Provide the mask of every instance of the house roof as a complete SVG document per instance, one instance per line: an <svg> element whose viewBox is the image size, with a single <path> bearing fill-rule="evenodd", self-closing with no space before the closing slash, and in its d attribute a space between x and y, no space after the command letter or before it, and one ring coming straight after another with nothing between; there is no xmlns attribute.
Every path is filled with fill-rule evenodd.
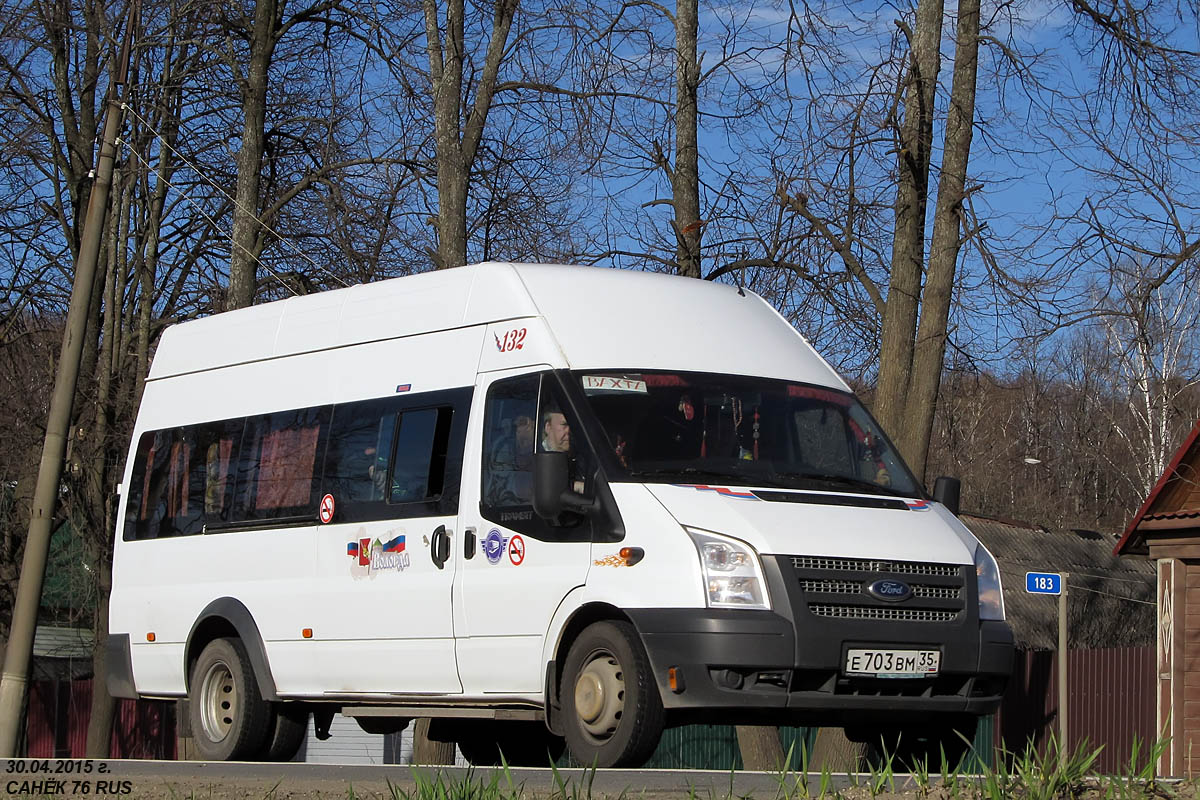
<svg viewBox="0 0 1200 800"><path fill-rule="evenodd" d="M39 658L86 659L90 661L93 653L94 635L90 629L67 627L39 624L36 629L32 652L33 656Z"/></svg>
<svg viewBox="0 0 1200 800"><path fill-rule="evenodd" d="M1147 560L1118 558L1112 551L1113 535L1084 530L1049 530L1024 523L964 515L961 519L997 559L1003 580L1006 614L1019 648L1027 649L1053 649L1057 641L1058 598L1026 593L1025 572L1068 572L1068 636L1070 646L1087 648L1141 646L1155 642L1155 565Z"/></svg>
<svg viewBox="0 0 1200 800"><path fill-rule="evenodd" d="M1138 528L1147 521L1185 520L1200 517L1200 508L1166 508L1167 500L1171 493L1166 492L1166 488L1182 480L1195 480L1195 473L1200 470L1200 419L1196 424L1175 454L1171 462L1154 486L1145 501L1134 516L1114 549L1114 553L1118 555L1135 553L1144 554L1148 552L1144 532Z"/></svg>

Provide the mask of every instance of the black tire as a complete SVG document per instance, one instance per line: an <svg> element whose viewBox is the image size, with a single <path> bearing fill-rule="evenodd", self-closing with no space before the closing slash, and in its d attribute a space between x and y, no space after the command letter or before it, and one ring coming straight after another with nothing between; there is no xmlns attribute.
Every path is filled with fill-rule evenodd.
<svg viewBox="0 0 1200 800"><path fill-rule="evenodd" d="M460 751L472 766L498 766L505 763L513 767L547 767L557 762L565 750L566 744L564 739L553 734L540 722L513 722L480 722L463 725L455 739Z"/></svg>
<svg viewBox="0 0 1200 800"><path fill-rule="evenodd" d="M270 703L270 719L264 744L258 755L257 760L272 762L286 762L294 759L306 737L310 710L301 703L286 702L284 703Z"/></svg>
<svg viewBox="0 0 1200 800"><path fill-rule="evenodd" d="M270 720L270 709L262 697L243 644L238 638L220 638L207 644L192 668L189 689L189 714L195 748L202 760L219 761L239 760L256 756L264 745Z"/></svg>
<svg viewBox="0 0 1200 800"><path fill-rule="evenodd" d="M576 761L586 767L640 767L654 752L664 727L664 710L648 659L633 626L624 620L593 623L582 632L571 646L566 659L559 693L563 710L563 726L567 745Z"/></svg>
<svg viewBox="0 0 1200 800"><path fill-rule="evenodd" d="M461 753L470 765L480 767L495 766L500 764L500 753L494 730L490 726L482 725L476 725L464 730L456 736L455 741Z"/></svg>

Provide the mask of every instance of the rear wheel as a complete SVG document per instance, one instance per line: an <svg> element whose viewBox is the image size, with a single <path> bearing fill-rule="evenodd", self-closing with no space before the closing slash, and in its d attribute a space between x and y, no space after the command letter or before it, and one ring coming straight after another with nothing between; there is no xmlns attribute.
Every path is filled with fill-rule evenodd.
<svg viewBox="0 0 1200 800"><path fill-rule="evenodd" d="M257 759L262 761L281 762L291 761L295 757L307 734L309 711L307 707L299 703L270 703L270 720L267 727L267 737Z"/></svg>
<svg viewBox="0 0 1200 800"><path fill-rule="evenodd" d="M203 760L224 761L248 758L257 755L265 742L270 715L268 705L262 698L242 641L236 638L220 638L208 643L193 666L189 690L189 714L196 750Z"/></svg>
<svg viewBox="0 0 1200 800"><path fill-rule="evenodd" d="M594 623L584 630L572 645L565 662L560 692L564 715L563 725L567 745L575 759L584 766L611 767L636 767L644 763L652 754L658 743L664 723L663 707L647 658L633 626L624 620Z"/></svg>

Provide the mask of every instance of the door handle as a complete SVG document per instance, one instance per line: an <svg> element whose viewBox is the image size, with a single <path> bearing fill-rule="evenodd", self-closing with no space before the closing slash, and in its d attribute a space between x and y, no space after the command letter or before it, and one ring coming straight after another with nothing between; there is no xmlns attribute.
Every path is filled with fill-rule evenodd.
<svg viewBox="0 0 1200 800"><path fill-rule="evenodd" d="M476 542L477 540L474 528L466 528L464 531L464 558L469 560L474 557L476 550Z"/></svg>
<svg viewBox="0 0 1200 800"><path fill-rule="evenodd" d="M450 554L450 537L444 525L440 525L434 532L431 539L431 558L433 562L438 569L442 569Z"/></svg>

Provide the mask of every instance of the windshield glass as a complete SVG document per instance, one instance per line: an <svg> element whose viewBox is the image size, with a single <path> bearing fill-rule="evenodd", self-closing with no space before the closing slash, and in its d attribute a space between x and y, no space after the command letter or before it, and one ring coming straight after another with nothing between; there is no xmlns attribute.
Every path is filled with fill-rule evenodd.
<svg viewBox="0 0 1200 800"><path fill-rule="evenodd" d="M918 486L871 417L851 394L814 386L753 377L701 373L661 372L626 373L586 371L574 373L615 455L629 478L654 482L712 483L909 496L919 496Z"/></svg>

